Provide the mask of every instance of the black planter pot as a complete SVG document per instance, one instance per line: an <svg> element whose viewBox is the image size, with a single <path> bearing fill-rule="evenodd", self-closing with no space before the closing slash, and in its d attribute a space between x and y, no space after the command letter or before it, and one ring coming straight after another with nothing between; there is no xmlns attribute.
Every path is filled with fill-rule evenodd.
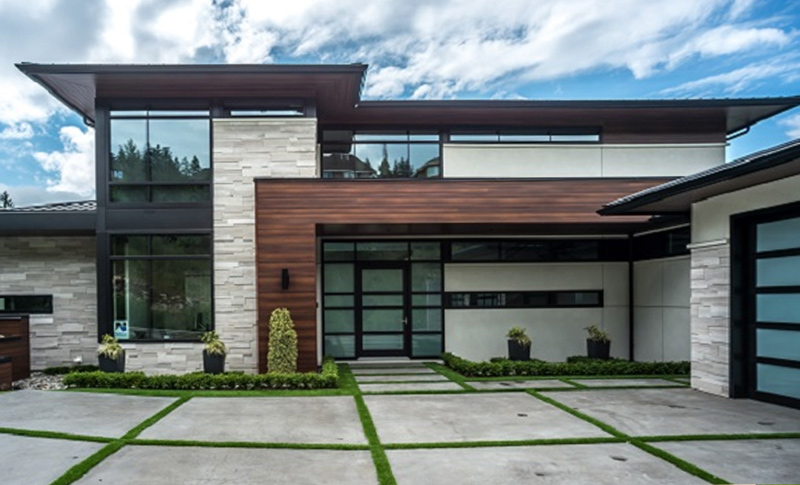
<svg viewBox="0 0 800 485"><path fill-rule="evenodd" d="M525 361L530 360L531 345L524 346L518 343L517 341L509 339L508 342L508 348L509 360L516 361Z"/></svg>
<svg viewBox="0 0 800 485"><path fill-rule="evenodd" d="M587 339L587 354L589 358L593 358L597 359L608 360L609 358L610 346L610 342L595 341Z"/></svg>
<svg viewBox="0 0 800 485"><path fill-rule="evenodd" d="M203 351L203 356L204 372L211 374L220 374L224 373L225 355L216 355L208 354L206 350Z"/></svg>
<svg viewBox="0 0 800 485"><path fill-rule="evenodd" d="M103 372L114 373L125 373L125 354L124 349L120 355L117 359L112 359L103 355L98 355L99 361L99 370Z"/></svg>

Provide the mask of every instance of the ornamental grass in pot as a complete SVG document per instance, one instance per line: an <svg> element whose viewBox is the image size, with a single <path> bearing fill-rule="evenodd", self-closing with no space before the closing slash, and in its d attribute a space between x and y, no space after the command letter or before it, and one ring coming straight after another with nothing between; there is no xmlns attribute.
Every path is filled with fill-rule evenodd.
<svg viewBox="0 0 800 485"><path fill-rule="evenodd" d="M118 339L108 334L104 334L97 351L100 371L112 373L124 373L125 369L125 351L119 343Z"/></svg>
<svg viewBox="0 0 800 485"><path fill-rule="evenodd" d="M610 339L607 333L595 325L592 325L586 328L589 335L587 339L587 356L590 358L608 360L610 353Z"/></svg>
<svg viewBox="0 0 800 485"><path fill-rule="evenodd" d="M204 372L211 374L220 374L224 373L225 358L227 353L226 345L220 339L217 333L213 331L207 331L201 337L201 341L205 344L203 352L203 358Z"/></svg>
<svg viewBox="0 0 800 485"><path fill-rule="evenodd" d="M508 346L509 360L518 361L525 361L530 360L531 344L531 340L527 335L525 329L519 326L515 326L509 330L507 334L508 340Z"/></svg>

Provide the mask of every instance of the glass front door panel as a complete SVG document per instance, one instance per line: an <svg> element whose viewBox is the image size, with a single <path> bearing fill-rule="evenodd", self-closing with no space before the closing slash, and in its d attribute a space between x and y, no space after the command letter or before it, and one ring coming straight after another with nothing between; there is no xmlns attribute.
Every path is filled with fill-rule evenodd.
<svg viewBox="0 0 800 485"><path fill-rule="evenodd" d="M402 267L381 267L376 263L360 270L361 316L361 348L363 355L406 355L406 313L406 270Z"/></svg>
<svg viewBox="0 0 800 485"><path fill-rule="evenodd" d="M404 327L403 318L403 309L370 309L366 308L362 310L362 330L365 332L402 332Z"/></svg>
<svg viewBox="0 0 800 485"><path fill-rule="evenodd" d="M404 338L403 334L365 334L363 336L362 346L364 351L402 351L404 348Z"/></svg>

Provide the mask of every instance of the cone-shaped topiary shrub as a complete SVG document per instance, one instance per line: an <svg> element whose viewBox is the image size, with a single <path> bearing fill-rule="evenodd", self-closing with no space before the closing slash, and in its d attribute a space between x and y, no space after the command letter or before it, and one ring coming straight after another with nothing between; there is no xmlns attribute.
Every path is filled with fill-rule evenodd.
<svg viewBox="0 0 800 485"><path fill-rule="evenodd" d="M272 312L269 323L270 327L268 357L268 372L274 372L291 373L296 372L297 364L297 335L289 311L285 308L277 308Z"/></svg>

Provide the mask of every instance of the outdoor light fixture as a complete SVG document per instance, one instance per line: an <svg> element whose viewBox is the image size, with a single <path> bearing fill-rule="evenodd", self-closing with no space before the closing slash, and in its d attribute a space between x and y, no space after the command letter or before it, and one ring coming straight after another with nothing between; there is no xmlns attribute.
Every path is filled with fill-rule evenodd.
<svg viewBox="0 0 800 485"><path fill-rule="evenodd" d="M290 278L289 271L286 267L281 270L281 286L283 290L285 290L289 289L290 282Z"/></svg>

